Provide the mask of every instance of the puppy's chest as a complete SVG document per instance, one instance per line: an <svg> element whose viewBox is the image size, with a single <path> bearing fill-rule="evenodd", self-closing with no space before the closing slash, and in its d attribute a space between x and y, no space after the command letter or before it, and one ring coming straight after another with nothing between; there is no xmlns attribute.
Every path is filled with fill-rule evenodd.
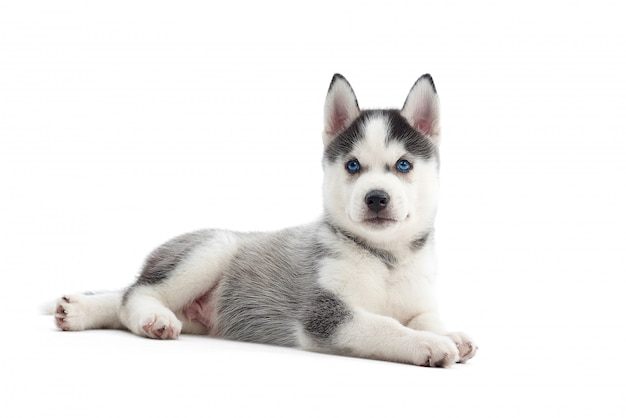
<svg viewBox="0 0 626 418"><path fill-rule="evenodd" d="M370 312L393 317L403 323L420 313L432 309L434 304L433 290L434 272L430 258L423 256L410 258L395 266L389 266L375 259L356 257L348 257L327 261L320 278L323 285L341 296L343 300L354 308L361 308Z"/></svg>

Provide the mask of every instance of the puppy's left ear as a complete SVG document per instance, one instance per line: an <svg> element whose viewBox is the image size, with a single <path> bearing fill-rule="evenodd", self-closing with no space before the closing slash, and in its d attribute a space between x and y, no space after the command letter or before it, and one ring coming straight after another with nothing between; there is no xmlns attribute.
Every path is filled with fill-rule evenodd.
<svg viewBox="0 0 626 418"><path fill-rule="evenodd" d="M432 77L428 74L423 74L415 83L409 93L402 108L401 113L407 120L413 128L427 136L432 140L435 145L439 145L440 139L439 110L439 100Z"/></svg>

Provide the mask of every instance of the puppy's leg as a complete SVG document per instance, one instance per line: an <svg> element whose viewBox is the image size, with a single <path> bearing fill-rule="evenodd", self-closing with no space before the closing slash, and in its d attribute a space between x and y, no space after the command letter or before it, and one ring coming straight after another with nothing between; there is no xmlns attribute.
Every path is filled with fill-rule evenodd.
<svg viewBox="0 0 626 418"><path fill-rule="evenodd" d="M237 241L234 234L224 231L199 231L175 238L157 249L149 256L137 282L125 294L120 311L120 319L127 328L137 335L160 339L176 339L182 331L189 333L208 333L212 321L211 308L211 296L224 269L229 263L237 248ZM202 305L200 311L189 306L195 301Z"/></svg>
<svg viewBox="0 0 626 418"><path fill-rule="evenodd" d="M404 326L392 318L360 310L346 313L342 312L343 318L338 318L336 308L330 318L326 318L324 313L329 311L318 310L316 315L310 318L310 325L305 325L305 329L313 341L313 347L307 347L304 341L304 348L319 349L339 354L426 366L444 367L454 363L459 354L455 345L451 339L431 332L414 330ZM324 332L316 332L317 328Z"/></svg>
<svg viewBox="0 0 626 418"><path fill-rule="evenodd" d="M119 313L120 320L130 331L138 335L158 339L176 339L180 335L182 328L182 324L173 312L163 304L161 296L152 288L148 286L140 286L132 289L127 293Z"/></svg>
<svg viewBox="0 0 626 418"><path fill-rule="evenodd" d="M66 295L58 299L55 307L54 314L56 325L61 329L65 331L79 331L89 329L112 328L124 328L119 319L118 312L122 299L123 291L116 291L91 294L84 294Z"/></svg>
<svg viewBox="0 0 626 418"><path fill-rule="evenodd" d="M447 332L437 312L426 312L412 318L407 325L410 328L417 330L421 330L430 331L450 338L455 344L459 352L458 362L463 363L472 358L476 353L478 347L474 342L471 337L464 333L460 332Z"/></svg>
<svg viewBox="0 0 626 418"><path fill-rule="evenodd" d="M339 334L341 340L351 342L352 348L356 352L364 356L424 366L446 367L454 363L459 355L458 349L449 338L427 331L418 331L404 326L394 319L365 312L356 312L354 317Z"/></svg>

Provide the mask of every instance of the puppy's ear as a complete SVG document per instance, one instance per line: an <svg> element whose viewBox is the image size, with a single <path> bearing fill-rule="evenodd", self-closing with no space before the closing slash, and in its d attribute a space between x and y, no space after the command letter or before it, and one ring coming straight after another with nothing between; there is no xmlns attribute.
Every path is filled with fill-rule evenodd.
<svg viewBox="0 0 626 418"><path fill-rule="evenodd" d="M335 137L347 128L359 116L360 111L356 97L348 81L340 74L335 74L331 82L326 98L324 110L324 124L323 139L325 147Z"/></svg>
<svg viewBox="0 0 626 418"><path fill-rule="evenodd" d="M415 83L409 93L402 108L401 113L407 120L411 124L413 128L427 136L438 146L440 139L439 110L439 100L432 77L428 74L423 74Z"/></svg>

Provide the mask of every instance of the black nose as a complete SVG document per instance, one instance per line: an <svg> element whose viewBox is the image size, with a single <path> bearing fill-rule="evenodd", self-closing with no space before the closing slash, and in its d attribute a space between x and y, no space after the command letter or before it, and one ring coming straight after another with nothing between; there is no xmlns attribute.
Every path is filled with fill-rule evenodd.
<svg viewBox="0 0 626 418"><path fill-rule="evenodd" d="M390 199L389 195L385 192L381 190L374 190L367 193L365 197L365 202L370 210L377 213L385 209Z"/></svg>

